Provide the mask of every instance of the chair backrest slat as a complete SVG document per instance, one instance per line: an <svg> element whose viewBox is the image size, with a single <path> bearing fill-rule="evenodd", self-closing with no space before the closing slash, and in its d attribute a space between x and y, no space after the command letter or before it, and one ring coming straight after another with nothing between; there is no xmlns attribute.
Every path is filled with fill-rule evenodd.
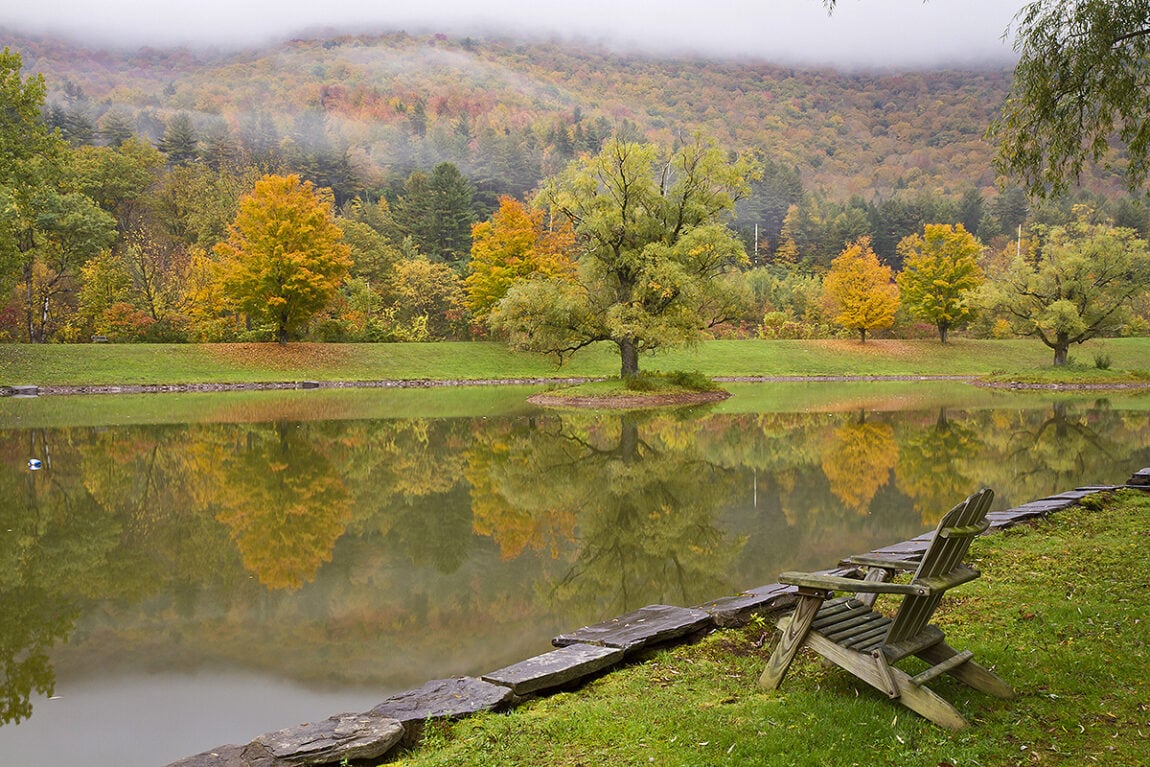
<svg viewBox="0 0 1150 767"><path fill-rule="evenodd" d="M993 499L993 492L989 489L983 489L967 498L944 515L937 528L914 576L915 579L948 575L962 564L972 539L986 528L985 517ZM893 620L884 643L891 644L909 639L919 634L927 626L942 596L940 592L925 597L913 596L905 597Z"/></svg>

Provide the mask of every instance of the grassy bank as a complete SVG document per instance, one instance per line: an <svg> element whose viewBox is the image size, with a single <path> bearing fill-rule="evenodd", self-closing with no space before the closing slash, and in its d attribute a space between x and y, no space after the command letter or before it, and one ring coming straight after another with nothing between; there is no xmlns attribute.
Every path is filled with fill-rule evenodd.
<svg viewBox="0 0 1150 767"><path fill-rule="evenodd" d="M0 385L42 385L154 384L413 379L454 380L612 376L618 374L618 356L606 343L580 352L562 369L543 356L511 352L503 344L487 342L423 344L287 344L121 345L0 345ZM718 377L817 375L822 376L897 375L992 375L1018 380L1121 380L1146 376L1150 363L1150 338L1106 339L1074 349L1079 365L1051 372L1049 350L1033 340L985 341L959 338L944 347L936 341L872 340L863 345L855 341L714 341L641 359L643 369L653 371L696 371ZM1092 362L1096 353L1110 358L1109 370L1097 370Z"/></svg>
<svg viewBox="0 0 1150 767"><path fill-rule="evenodd" d="M983 537L971 550L984 577L955 591L937 616L953 644L970 649L1016 688L1018 698L1002 702L945 680L932 684L967 716L973 726L957 735L940 730L841 671L800 655L780 692L761 693L754 686L767 652L755 646L768 626L719 631L693 645L651 652L639 662L595 680L577 690L531 701L510 712L433 726L423 746L390 763L419 767L435 765L880 765L1144 765L1150 762L1150 703L1144 681L1150 677L1150 635L1144 608L1150 575L1150 495L1128 491L1102 503L1064 512L1036 526Z"/></svg>

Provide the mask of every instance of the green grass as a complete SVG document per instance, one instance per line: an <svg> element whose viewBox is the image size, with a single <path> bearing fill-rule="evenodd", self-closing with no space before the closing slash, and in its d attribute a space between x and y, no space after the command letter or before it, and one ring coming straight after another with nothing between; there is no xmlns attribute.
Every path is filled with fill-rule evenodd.
<svg viewBox="0 0 1150 767"><path fill-rule="evenodd" d="M513 352L493 341L425 344L299 344L109 345L0 345L0 385L40 385L221 383L314 380L454 379L596 377L618 375L618 356L606 343L581 351L562 369L543 356ZM782 376L832 376L997 375L1022 381L1037 375L1060 378L1065 372L1051 369L1049 349L1032 340L986 341L957 338L945 346L931 340L814 341L714 341L641 359L642 369L656 372L691 370L713 377ZM1111 358L1111 369L1096 373L1117 381L1145 375L1150 365L1150 337L1092 342L1075 350L1084 360L1100 350Z"/></svg>
<svg viewBox="0 0 1150 767"><path fill-rule="evenodd" d="M1144 765L1150 762L1150 705L1145 680L1150 678L1150 636L1144 602L1150 576L1150 495L1129 491L1104 503L1060 513L1047 522L979 539L970 554L985 575L950 594L937 616L953 645L970 650L1016 688L1017 698L1003 702L944 679L933 687L958 706L973 726L957 734L939 729L846 674L801 654L779 692L763 693L755 687L767 653L754 645L769 628L759 625L716 632L696 644L647 653L641 660L571 691L530 701L506 714L493 714L431 727L423 745L388 763L413 767L449 765L793 765Z"/></svg>

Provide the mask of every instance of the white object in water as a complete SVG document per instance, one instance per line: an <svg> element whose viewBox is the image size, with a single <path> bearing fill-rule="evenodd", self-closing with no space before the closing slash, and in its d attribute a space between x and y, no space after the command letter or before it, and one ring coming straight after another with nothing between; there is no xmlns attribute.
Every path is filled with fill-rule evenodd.
<svg viewBox="0 0 1150 767"><path fill-rule="evenodd" d="M42 463L40 459L36 459L32 458L34 459L29 459L28 464L30 470L34 471L38 470L42 468Z"/></svg>

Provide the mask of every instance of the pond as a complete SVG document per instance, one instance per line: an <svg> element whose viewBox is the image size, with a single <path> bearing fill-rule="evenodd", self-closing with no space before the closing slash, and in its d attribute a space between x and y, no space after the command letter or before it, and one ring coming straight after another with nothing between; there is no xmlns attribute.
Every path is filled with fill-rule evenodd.
<svg viewBox="0 0 1150 767"><path fill-rule="evenodd" d="M780 570L827 567L842 556L915 536L932 525L949 506L983 484L996 488L1000 509L1084 484L1117 483L1150 462L1150 398L1002 394L963 384L738 385L725 403L699 408L624 413L548 411L524 403L531 389L503 387L450 392L334 391L0 399L0 763L155 767L223 743L243 743L268 730L371 707L394 692L447 676L484 673L548 650L550 637L654 602L687 606L771 582Z"/></svg>

